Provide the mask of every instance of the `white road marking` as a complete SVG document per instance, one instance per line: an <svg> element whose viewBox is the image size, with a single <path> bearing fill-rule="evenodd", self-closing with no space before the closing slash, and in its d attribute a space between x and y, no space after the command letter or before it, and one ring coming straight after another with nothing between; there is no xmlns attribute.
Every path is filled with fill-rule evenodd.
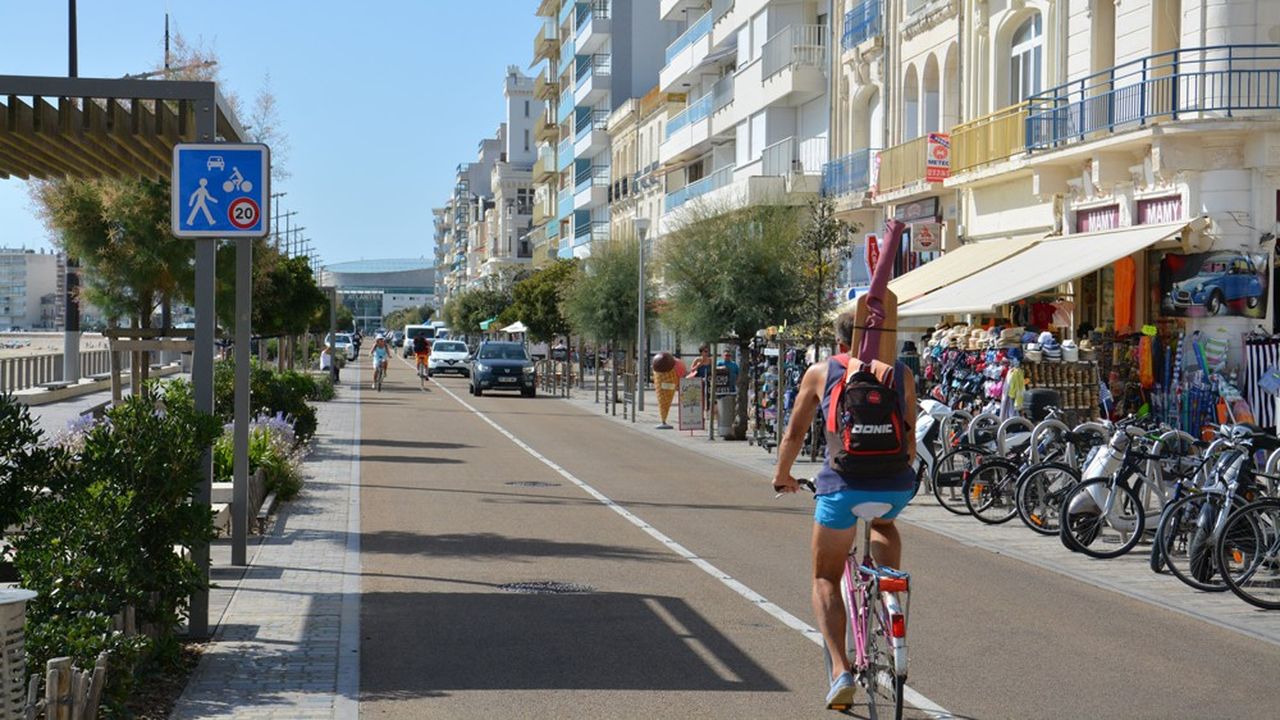
<svg viewBox="0 0 1280 720"><path fill-rule="evenodd" d="M820 647L824 647L821 635L817 630L727 574L664 534L636 515L546 457L458 396L442 384L437 383L437 387L523 450L649 535L672 551L690 562L787 626L798 631ZM936 718L952 718L952 714L931 700L907 686L904 698L906 702Z"/></svg>

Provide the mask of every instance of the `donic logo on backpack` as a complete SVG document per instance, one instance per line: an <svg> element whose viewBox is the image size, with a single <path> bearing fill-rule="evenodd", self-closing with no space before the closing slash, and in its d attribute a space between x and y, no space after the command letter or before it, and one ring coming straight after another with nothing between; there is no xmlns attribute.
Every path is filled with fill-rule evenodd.
<svg viewBox="0 0 1280 720"><path fill-rule="evenodd" d="M864 435L867 434L894 434L896 430L894 424L851 424L848 431L852 434Z"/></svg>

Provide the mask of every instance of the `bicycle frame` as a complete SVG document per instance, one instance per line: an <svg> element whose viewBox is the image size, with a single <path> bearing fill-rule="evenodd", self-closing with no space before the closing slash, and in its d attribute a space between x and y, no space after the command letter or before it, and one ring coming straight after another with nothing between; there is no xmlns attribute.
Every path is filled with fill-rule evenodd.
<svg viewBox="0 0 1280 720"><path fill-rule="evenodd" d="M871 612L880 612L879 626L884 633L884 639L893 656L893 674L905 678L907 671L907 654L906 631L909 608L909 574L890 568L878 566L871 555L871 520L863 519L864 526L861 562L856 559L857 547L851 552L846 562L842 584L846 594L846 606L853 637L853 648L846 648L846 653L851 655L854 670L861 673L871 670L871 659L868 653L868 642L875 629Z"/></svg>

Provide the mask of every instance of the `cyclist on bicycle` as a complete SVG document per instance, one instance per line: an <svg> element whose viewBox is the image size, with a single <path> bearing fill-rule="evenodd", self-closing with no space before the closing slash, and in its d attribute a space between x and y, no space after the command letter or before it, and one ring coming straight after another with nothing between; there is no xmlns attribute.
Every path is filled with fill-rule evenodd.
<svg viewBox="0 0 1280 720"><path fill-rule="evenodd" d="M383 336L379 335L376 339L374 347L371 353L376 378L378 373L381 372L384 379L388 367L389 355L389 351L386 340Z"/></svg>
<svg viewBox="0 0 1280 720"><path fill-rule="evenodd" d="M428 375L428 363L431 352L431 343L424 335L419 335L413 338L413 350L416 361L416 368L419 376L425 379Z"/></svg>
<svg viewBox="0 0 1280 720"><path fill-rule="evenodd" d="M914 379L909 369L899 362L893 366L893 383L899 402L899 411L907 426L902 433L907 452L906 463L897 460L877 470L875 476L846 477L831 467L829 446L825 463L815 476L816 502L812 540L813 577L812 604L834 668L826 705L848 705L853 701L854 685L846 649L846 611L839 592L844 566L855 539L856 508L874 512L879 518L872 521L872 555L879 565L900 568L901 541L893 520L914 495L914 426L917 418ZM828 415L831 392L837 383L844 382L855 323L854 312L846 312L835 321L840 353L825 363L811 365L802 378L792 415L778 451L773 487L780 492L796 492L800 486L790 473L817 411Z"/></svg>

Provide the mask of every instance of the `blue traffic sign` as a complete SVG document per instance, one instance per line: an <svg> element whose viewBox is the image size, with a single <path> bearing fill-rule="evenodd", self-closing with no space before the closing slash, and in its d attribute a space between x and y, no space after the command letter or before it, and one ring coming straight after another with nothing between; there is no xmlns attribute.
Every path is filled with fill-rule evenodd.
<svg viewBox="0 0 1280 720"><path fill-rule="evenodd" d="M171 205L172 230L176 237L264 237L269 233L270 153L266 144L179 144L174 147Z"/></svg>

